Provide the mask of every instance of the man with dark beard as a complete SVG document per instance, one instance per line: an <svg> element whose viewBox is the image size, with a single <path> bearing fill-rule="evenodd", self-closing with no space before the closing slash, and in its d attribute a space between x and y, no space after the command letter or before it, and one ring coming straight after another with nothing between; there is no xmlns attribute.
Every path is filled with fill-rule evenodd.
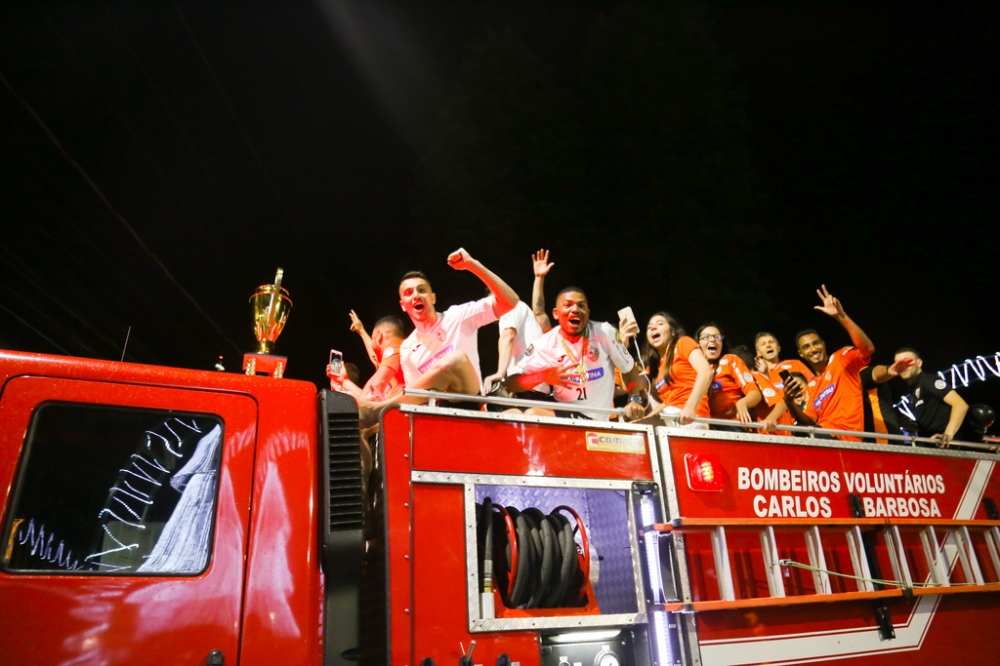
<svg viewBox="0 0 1000 666"><path fill-rule="evenodd" d="M641 394L649 386L638 364L617 338L617 329L607 323L589 320L590 311L586 296L579 287L565 287L557 296L552 315L558 324L535 341L513 374L507 378L506 387L512 393L527 391L540 384L548 385L556 402L573 403L581 408L576 415L607 421L608 415L586 411L586 407L612 408L615 388L615 367L621 370L625 386L629 387L630 400L624 409L627 420L642 418L645 401ZM630 321L632 329L626 327L625 334L638 334L638 325Z"/></svg>

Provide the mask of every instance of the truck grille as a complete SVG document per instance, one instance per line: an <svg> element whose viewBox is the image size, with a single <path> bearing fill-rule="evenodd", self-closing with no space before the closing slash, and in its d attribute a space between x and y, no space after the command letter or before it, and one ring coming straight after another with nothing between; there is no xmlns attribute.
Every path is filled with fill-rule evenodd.
<svg viewBox="0 0 1000 666"><path fill-rule="evenodd" d="M325 467L327 475L324 491L327 501L327 511L326 522L329 532L362 529L364 496L361 475L360 435L356 405L353 399L342 394L323 391L320 395L322 411L323 439L326 444Z"/></svg>

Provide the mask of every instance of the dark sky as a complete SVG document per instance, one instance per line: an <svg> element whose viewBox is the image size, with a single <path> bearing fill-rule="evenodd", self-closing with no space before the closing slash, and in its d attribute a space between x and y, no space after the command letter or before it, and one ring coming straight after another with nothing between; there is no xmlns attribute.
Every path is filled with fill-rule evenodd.
<svg viewBox="0 0 1000 666"><path fill-rule="evenodd" d="M321 383L328 350L334 346L365 368L362 346L348 328L351 307L369 324L398 308L395 286L400 272L417 267L430 273L443 305L468 292L473 276L453 274L442 257L412 256L412 237L422 232L410 210L414 172L469 45L507 24L557 68L570 69L590 24L611 3L293 0L244 2L35 1L0 4L0 205L4 222L0 253L0 347L116 359L132 326L126 360L209 369L221 353L232 370L254 343L248 297L281 266L295 306L275 352L290 356L288 375ZM735 59L737 81L746 88L753 165L766 200L753 215L769 230L763 239L765 275L781 318L759 324L778 333L790 353L795 330L818 325L833 348L848 343L845 335L813 311L816 286L825 282L875 341L879 361L903 344L920 347L931 369L1000 349L1000 319L993 314L998 203L1000 8L994 3L708 2L717 41ZM527 297L532 246L523 248L524 264L490 266ZM612 319L616 285L587 285L597 318ZM485 374L492 370L496 332L481 334ZM492 243L518 244L511 239L487 239L469 252L489 263ZM705 319L725 317L706 306ZM558 265L559 238L550 243Z"/></svg>

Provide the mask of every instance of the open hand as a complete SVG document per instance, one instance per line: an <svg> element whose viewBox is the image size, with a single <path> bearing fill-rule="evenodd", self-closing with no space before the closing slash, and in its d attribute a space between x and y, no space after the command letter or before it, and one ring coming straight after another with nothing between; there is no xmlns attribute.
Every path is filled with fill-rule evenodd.
<svg viewBox="0 0 1000 666"><path fill-rule="evenodd" d="M841 319L846 318L846 314L839 300L829 293L825 285L821 285L821 289L817 289L817 293L823 304L820 306L815 306L816 309L832 317Z"/></svg>
<svg viewBox="0 0 1000 666"><path fill-rule="evenodd" d="M554 263L549 263L549 250L541 249L532 255L533 267L533 272L536 277L543 277L547 275L549 271L554 265Z"/></svg>
<svg viewBox="0 0 1000 666"><path fill-rule="evenodd" d="M544 372L544 383L551 385L549 386L561 385L567 387L573 387L579 384L571 380L574 378L579 379L578 364L570 360L566 360L563 364L549 367Z"/></svg>
<svg viewBox="0 0 1000 666"><path fill-rule="evenodd" d="M907 357L902 357L887 368L887 374L891 377L896 377L900 375L909 368L915 365L916 361L914 359Z"/></svg>
<svg viewBox="0 0 1000 666"><path fill-rule="evenodd" d="M365 334L365 329L363 323L356 314L354 310L351 310L349 314L351 321L350 331L361 334Z"/></svg>

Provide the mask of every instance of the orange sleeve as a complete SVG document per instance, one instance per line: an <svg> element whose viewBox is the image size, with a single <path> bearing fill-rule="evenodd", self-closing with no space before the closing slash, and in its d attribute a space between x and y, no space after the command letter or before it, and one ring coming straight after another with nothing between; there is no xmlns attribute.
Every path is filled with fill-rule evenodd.
<svg viewBox="0 0 1000 666"><path fill-rule="evenodd" d="M697 342L689 336L682 336L677 342L675 348L675 355L682 357L687 360L693 351L700 348Z"/></svg>
<svg viewBox="0 0 1000 666"><path fill-rule="evenodd" d="M390 368L395 375L400 367L400 348L402 341L401 339L396 339L389 342L382 351L382 357L378 369L386 367Z"/></svg>
<svg viewBox="0 0 1000 666"><path fill-rule="evenodd" d="M797 359L787 361L792 364L791 372L800 372L806 377L807 381L811 381L815 376L812 370L803 362Z"/></svg>
<svg viewBox="0 0 1000 666"><path fill-rule="evenodd" d="M750 392L758 389L753 377L745 363L740 357L734 354L729 354L725 356L729 359L729 371L736 382L741 388L744 395L748 395Z"/></svg>

